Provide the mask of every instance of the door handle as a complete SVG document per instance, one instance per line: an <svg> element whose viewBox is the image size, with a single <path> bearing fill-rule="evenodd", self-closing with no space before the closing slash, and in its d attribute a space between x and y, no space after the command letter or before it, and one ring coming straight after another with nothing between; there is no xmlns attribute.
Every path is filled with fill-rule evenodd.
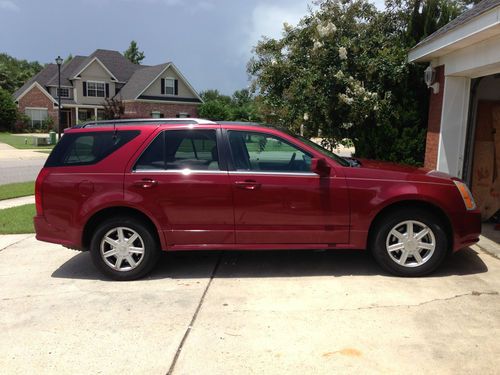
<svg viewBox="0 0 500 375"><path fill-rule="evenodd" d="M154 187L158 185L158 181L151 179L143 179L134 182L134 186L146 189Z"/></svg>
<svg viewBox="0 0 500 375"><path fill-rule="evenodd" d="M241 189L250 190L255 190L259 188L260 188L261 184L253 180L246 180L244 181L236 181L234 182L235 186Z"/></svg>

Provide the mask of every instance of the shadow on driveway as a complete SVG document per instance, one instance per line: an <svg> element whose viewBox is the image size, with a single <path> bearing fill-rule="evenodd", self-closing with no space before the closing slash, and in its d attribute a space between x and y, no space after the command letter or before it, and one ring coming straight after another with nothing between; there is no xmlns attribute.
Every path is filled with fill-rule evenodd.
<svg viewBox="0 0 500 375"><path fill-rule="evenodd" d="M156 269L144 280L170 278L174 279L193 278L210 278L213 270L220 257L220 264L215 277L222 278L302 277L307 276L362 276L379 275L390 276L379 267L369 253L364 251L342 250L324 251L296 250L294 251L207 251L164 253ZM441 277L455 275L469 275L487 272L488 268L478 255L476 251L470 248L466 248L448 257L442 265L431 277ZM59 278L109 280L97 271L93 265L89 252L82 252L70 259L53 272L52 277Z"/></svg>

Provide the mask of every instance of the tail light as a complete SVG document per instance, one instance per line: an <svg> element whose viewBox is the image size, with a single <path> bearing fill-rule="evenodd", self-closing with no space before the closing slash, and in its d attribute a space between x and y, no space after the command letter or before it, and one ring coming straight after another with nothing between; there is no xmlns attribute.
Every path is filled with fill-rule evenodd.
<svg viewBox="0 0 500 375"><path fill-rule="evenodd" d="M49 172L46 168L42 168L42 169L38 175L38 176L35 183L35 200L36 212L39 216L43 215L43 206L42 201L43 187L43 183L46 177L49 173Z"/></svg>

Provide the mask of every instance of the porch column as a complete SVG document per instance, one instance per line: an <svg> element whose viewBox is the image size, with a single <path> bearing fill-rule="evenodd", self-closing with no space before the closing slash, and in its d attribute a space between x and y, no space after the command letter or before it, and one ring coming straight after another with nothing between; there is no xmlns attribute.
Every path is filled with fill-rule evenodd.
<svg viewBox="0 0 500 375"><path fill-rule="evenodd" d="M97 122L97 116L98 110L96 106L94 109L94 118Z"/></svg>
<svg viewBox="0 0 500 375"><path fill-rule="evenodd" d="M437 170L442 171L461 178L463 174L463 169L465 142L466 133L470 91L470 85L471 79L468 77L445 76L445 81L443 97L443 104L437 166Z"/></svg>
<svg viewBox="0 0 500 375"><path fill-rule="evenodd" d="M79 109L77 105L75 108L75 124L76 126L79 122Z"/></svg>

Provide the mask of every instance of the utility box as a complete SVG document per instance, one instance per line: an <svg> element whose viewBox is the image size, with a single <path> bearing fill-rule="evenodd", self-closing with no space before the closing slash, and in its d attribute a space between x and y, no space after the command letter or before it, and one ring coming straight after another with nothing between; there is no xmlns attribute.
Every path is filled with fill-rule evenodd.
<svg viewBox="0 0 500 375"><path fill-rule="evenodd" d="M49 144L53 145L56 144L56 132L52 130L49 133Z"/></svg>

